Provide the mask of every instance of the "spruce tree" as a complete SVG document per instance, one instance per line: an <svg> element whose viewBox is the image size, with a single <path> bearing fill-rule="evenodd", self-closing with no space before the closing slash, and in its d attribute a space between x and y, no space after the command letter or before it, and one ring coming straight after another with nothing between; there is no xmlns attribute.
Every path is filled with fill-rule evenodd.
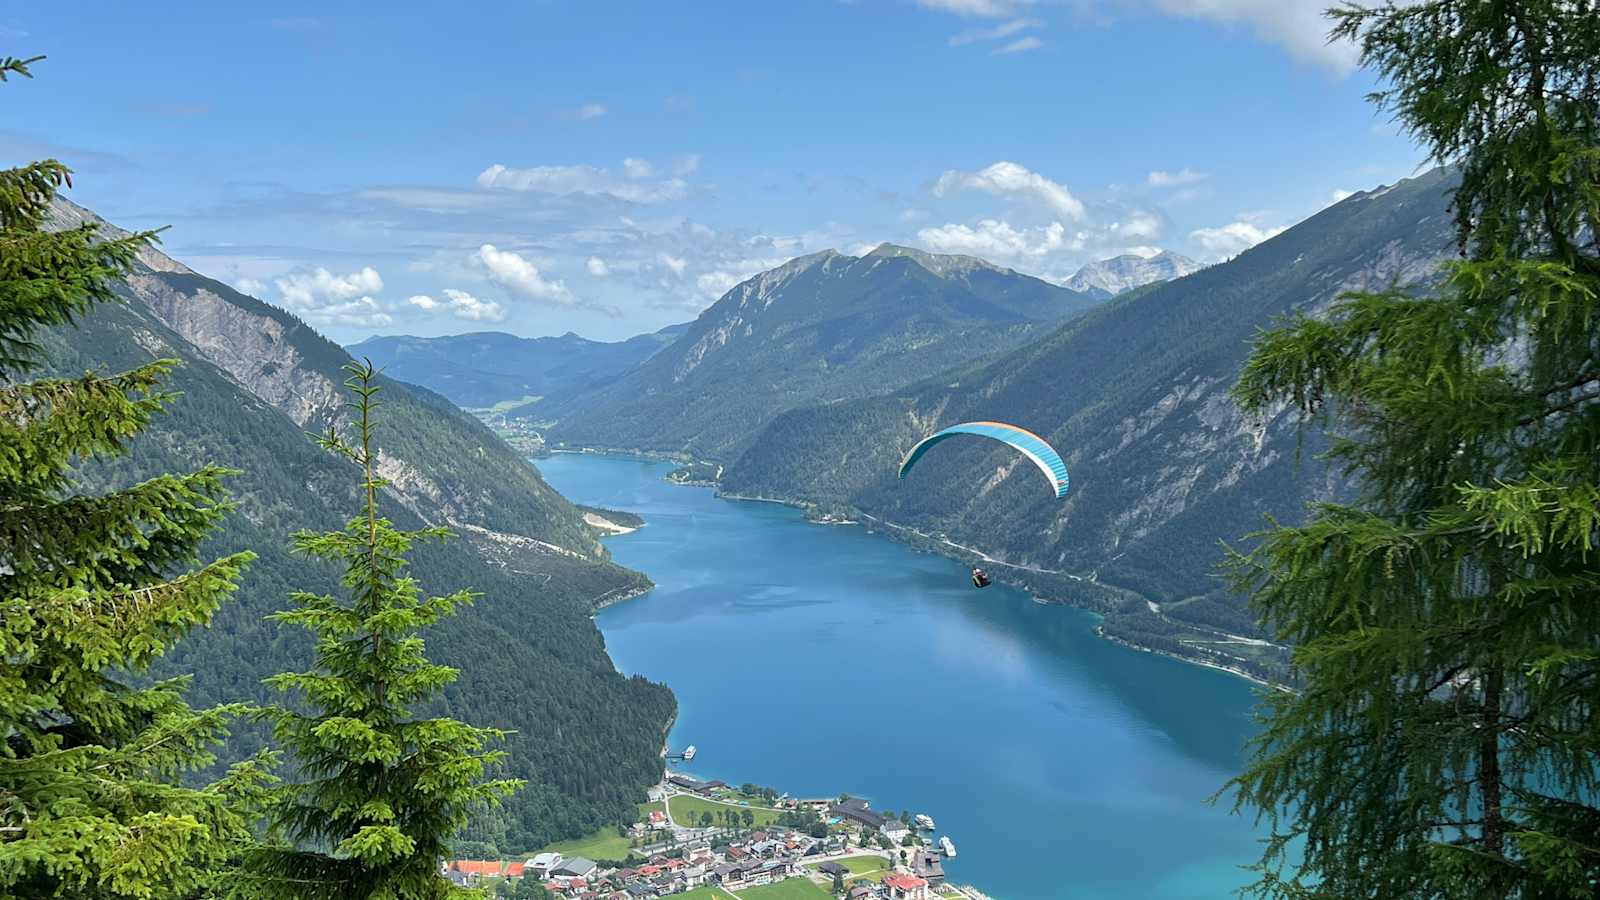
<svg viewBox="0 0 1600 900"><path fill-rule="evenodd" d="M1348 294L1323 317L1300 316L1260 336L1235 392L1244 407L1262 415L1292 406L1307 426L1332 429L1330 459L1358 480L1359 501L1318 506L1304 526L1269 530L1250 554L1233 557L1234 574L1277 639L1291 644L1299 691L1270 696L1248 770L1233 782L1241 806L1262 812L1274 827L1256 890L1266 896L1527 898L1591 897L1600 892L1600 545L1600 66L1600 9L1593 0L1430 0L1420 3L1334 9L1334 37L1359 41L1363 60L1386 80L1373 99L1461 179L1452 199L1461 251L1430 290Z"/></svg>
<svg viewBox="0 0 1600 900"><path fill-rule="evenodd" d="M296 534L293 547L301 555L341 565L348 599L300 592L291 597L295 608L272 616L278 621L304 627L316 638L313 668L271 677L267 684L297 697L298 702L262 712L301 779L279 787L269 805L270 833L279 843L254 852L251 868L256 889L270 897L303 900L428 900L455 892L440 870L452 838L475 808L494 804L520 786L516 781L485 779L504 754L486 748L505 733L441 717L425 718L412 714L456 678L456 670L428 662L420 632L474 599L467 589L444 596L425 596L405 570L407 553L415 541L447 538L447 528L400 531L378 513L381 479L374 436L377 387L372 366L350 363L347 386L353 394L354 432L348 441L331 425L321 446L355 464L365 505L342 531Z"/></svg>
<svg viewBox="0 0 1600 900"><path fill-rule="evenodd" d="M233 801L257 782L254 767L237 767L225 781L203 788L181 786L180 774L209 764L230 710L192 711L181 698L182 679L150 683L140 672L191 629L206 622L235 585L251 554L237 553L191 570L198 545L226 511L222 469L207 467L96 495L75 492L71 470L98 456L120 454L170 399L159 386L175 361L162 359L127 372L23 381L44 365L36 340L42 330L69 325L98 304L115 301L111 284L129 271L150 232L104 241L94 223L63 231L46 228L56 191L69 183L70 170L56 160L0 171L0 897L163 898L206 895L249 832ZM2 58L0 75L28 75L33 59Z"/></svg>

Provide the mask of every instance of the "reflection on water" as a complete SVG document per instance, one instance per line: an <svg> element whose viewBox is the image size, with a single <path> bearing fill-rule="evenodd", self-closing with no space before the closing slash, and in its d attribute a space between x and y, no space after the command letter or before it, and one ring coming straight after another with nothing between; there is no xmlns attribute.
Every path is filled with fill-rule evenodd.
<svg viewBox="0 0 1600 900"><path fill-rule="evenodd" d="M551 483L575 501L639 512L647 527L606 541L618 561L648 573L659 585L651 594L604 610L596 617L618 668L669 683L682 707L671 742L699 746L694 773L738 783L752 780L805 796L844 791L871 799L878 808L911 808L932 814L961 850L947 868L954 879L974 882L998 898L1223 898L1246 879L1236 867L1256 857L1256 836L1248 823L1204 802L1238 767L1253 689L1233 676L1122 648L1094 637L1089 613L1039 604L1003 585L975 592L959 564L912 550L859 528L815 526L783 506L717 500L709 490L664 483L665 464L623 458L564 455L538 463Z"/></svg>

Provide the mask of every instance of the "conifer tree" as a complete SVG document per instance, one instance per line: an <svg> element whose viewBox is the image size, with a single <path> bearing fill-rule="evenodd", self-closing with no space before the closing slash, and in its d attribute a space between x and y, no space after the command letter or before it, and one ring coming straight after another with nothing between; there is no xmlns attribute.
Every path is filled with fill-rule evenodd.
<svg viewBox="0 0 1600 900"><path fill-rule="evenodd" d="M1357 503L1320 505L1303 527L1271 529L1250 554L1233 558L1234 574L1277 639L1293 644L1299 692L1272 695L1248 770L1233 782L1241 806L1261 811L1274 827L1256 890L1266 896L1465 898L1593 897L1600 889L1600 512L1600 58L1600 7L1592 0L1429 0L1333 10L1335 38L1358 40L1364 62L1387 81L1374 99L1461 179L1452 200L1462 251L1430 292L1387 291L1346 295L1323 318L1298 317L1260 336L1235 393L1245 408L1264 414L1288 404L1311 426L1332 428L1331 459L1355 476L1363 491Z"/></svg>
<svg viewBox="0 0 1600 900"><path fill-rule="evenodd" d="M188 571L200 542L226 511L222 469L206 467L187 475L165 475L100 496L74 492L70 470L94 457L121 453L170 398L158 389L174 361L161 360L118 374L23 381L43 364L35 339L43 329L68 325L98 304L115 301L111 283L128 272L151 232L103 241L96 223L65 230L47 229L52 201L71 173L60 161L48 160L0 172L0 897L161 898L205 895L249 832L233 801L258 782L254 766L237 767L225 781L200 789L179 785L180 774L210 764L230 710L193 711L182 701L182 679L151 683L139 673L189 630L204 623L236 584L250 553L238 553ZM36 59L0 58L0 77L26 75Z"/></svg>
<svg viewBox="0 0 1600 900"><path fill-rule="evenodd" d="M445 596L424 596L415 580L406 574L406 555L415 541L448 537L447 528L400 531L378 512L381 479L374 436L377 387L371 365L350 363L347 385L353 395L354 433L347 441L333 425L320 440L322 446L357 466L365 506L340 532L296 534L293 546L301 555L342 565L348 600L301 592L292 596L294 609L273 615L277 621L303 626L316 638L313 668L268 678L269 685L297 696L299 703L264 711L284 752L303 778L279 788L269 805L270 832L280 843L252 854L255 887L270 897L303 900L429 900L455 892L440 870L452 838L474 808L495 804L520 786L517 781L485 779L504 753L485 749L506 732L464 724L451 718L419 718L412 713L455 679L458 671L428 662L420 632L474 599L467 589Z"/></svg>

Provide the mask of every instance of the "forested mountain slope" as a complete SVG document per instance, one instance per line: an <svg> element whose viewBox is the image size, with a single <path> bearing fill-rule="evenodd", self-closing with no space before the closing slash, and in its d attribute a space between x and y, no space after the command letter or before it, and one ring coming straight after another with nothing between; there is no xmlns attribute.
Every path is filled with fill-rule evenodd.
<svg viewBox="0 0 1600 900"><path fill-rule="evenodd" d="M465 408L485 408L501 403L589 389L613 379L662 349L687 330L687 325L675 325L652 333L639 335L621 342L590 341L571 332L557 337L526 338L500 332L484 332L436 337L393 335L376 336L347 348L356 358L368 358L389 377L427 387Z"/></svg>
<svg viewBox="0 0 1600 900"><path fill-rule="evenodd" d="M954 370L887 396L794 410L775 419L725 472L721 484L729 493L793 499L852 509L969 545L1010 563L1066 572L1140 593L1128 612L1144 613L1147 598L1171 614L1243 631L1253 626L1215 578L1219 540L1232 540L1261 526L1265 514L1296 520L1307 501L1340 490L1343 482L1315 459L1315 435L1302 448L1292 416L1256 422L1242 415L1228 396L1254 333L1282 313L1320 308L1343 291L1427 280L1452 245L1445 172L1440 171L1352 197L1232 259L1175 281L1131 292L994 361ZM1072 486L1066 500L1056 500L1033 467L996 443L977 440L950 441L923 459L906 480L896 480L897 463L917 439L938 428L973 418L1017 422L1047 438L1068 461Z"/></svg>
<svg viewBox="0 0 1600 900"><path fill-rule="evenodd" d="M909 384L950 366L997 353L1045 333L1048 327L1089 308L1095 300L1043 281L969 257L936 255L886 244L859 258L828 251L793 260L736 286L703 313L678 340L614 382L595 390L551 398L514 413L546 425L546 441L557 444L684 453L707 459L731 459L772 416L798 406L862 398Z"/></svg>
<svg viewBox="0 0 1600 900"><path fill-rule="evenodd" d="M391 487L384 492L384 512L401 526L450 525L459 538L418 552L412 573L434 593L469 586L483 594L475 606L429 633L430 655L462 670L444 701L452 714L474 723L511 728L509 772L531 782L505 809L476 823L471 832L517 852L633 817L644 787L660 772L659 748L676 704L666 687L616 673L590 617L596 605L649 587L646 577L612 563L580 511L543 482L538 473L491 432L435 393L387 380L380 397L378 441ZM306 434L343 415L340 366L350 357L293 317L149 251L122 290L127 305L97 309L78 325L48 335L45 352L58 373L124 369L157 357L182 360L168 387L182 394L123 458L80 473L89 484L121 483L211 462L242 470L230 483L239 507L211 539L208 552L255 551L260 557L212 626L179 643L159 668L160 674L192 673L195 704L265 697L260 678L304 665L310 650L302 633L264 621L267 614L287 607L290 590L336 591L335 573L288 554L293 530L339 528L358 506L354 468L321 451ZM246 753L259 744L260 734L244 728L229 752ZM87 213L64 204L57 218L69 222Z"/></svg>

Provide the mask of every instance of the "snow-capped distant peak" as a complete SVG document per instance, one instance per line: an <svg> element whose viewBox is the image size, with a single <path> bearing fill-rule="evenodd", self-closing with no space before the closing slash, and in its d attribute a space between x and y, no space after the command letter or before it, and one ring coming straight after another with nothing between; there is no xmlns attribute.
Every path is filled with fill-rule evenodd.
<svg viewBox="0 0 1600 900"><path fill-rule="evenodd" d="M1169 251L1163 251L1148 257L1130 253L1090 263L1080 269L1062 285L1076 291L1109 297L1146 284L1178 278L1203 268L1202 264Z"/></svg>

